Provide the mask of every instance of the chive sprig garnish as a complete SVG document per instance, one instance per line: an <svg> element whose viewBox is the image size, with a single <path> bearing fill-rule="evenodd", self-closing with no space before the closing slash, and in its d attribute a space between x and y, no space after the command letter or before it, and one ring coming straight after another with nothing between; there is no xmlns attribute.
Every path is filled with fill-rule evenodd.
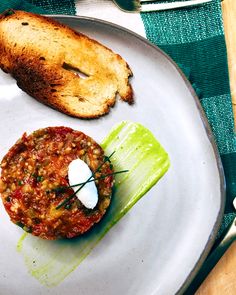
<svg viewBox="0 0 236 295"><path fill-rule="evenodd" d="M88 183L103 179L104 179L109 176L112 176L118 174L129 172L129 170L120 170L122 171L118 171L103 175L97 178L94 178L88 181L86 181L86 183ZM81 182L83 183L80 183L72 185L63 186L57 187L51 190L58 193L63 192L68 189L71 188L83 185L85 182Z"/></svg>
<svg viewBox="0 0 236 295"><path fill-rule="evenodd" d="M104 162L99 166L85 182L77 184L70 186L60 187L53 190L60 191L60 189L64 190L65 189L79 186L79 187L73 194L68 197L58 205L56 207L57 210L66 205L67 205L70 200L84 187L87 183L92 182L97 180L106 178L107 176L111 176L117 174L128 172L128 170L124 170L115 172L96 178L94 177L97 172L99 172L102 167L106 162L110 162L110 158L114 155L115 151L114 152L109 155L111 156L105 157L105 158Z"/></svg>

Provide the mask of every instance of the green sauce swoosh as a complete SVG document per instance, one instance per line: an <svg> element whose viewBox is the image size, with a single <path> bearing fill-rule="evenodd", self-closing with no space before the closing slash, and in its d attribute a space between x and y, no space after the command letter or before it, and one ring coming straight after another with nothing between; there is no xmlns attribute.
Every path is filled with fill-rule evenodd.
<svg viewBox="0 0 236 295"><path fill-rule="evenodd" d="M124 121L113 128L110 133L103 141L102 145L107 155L115 151L112 161L115 171L129 169L129 173L119 174L115 176L115 188L110 207L103 219L87 233L75 239L69 240L48 241L38 238L26 233L21 237L17 245L17 250L23 254L26 265L30 274L38 280L42 284L48 287L56 286L66 278L72 271L76 269L97 244L104 236L132 207L165 173L168 170L170 163L168 155L161 145L149 130L140 124Z"/></svg>

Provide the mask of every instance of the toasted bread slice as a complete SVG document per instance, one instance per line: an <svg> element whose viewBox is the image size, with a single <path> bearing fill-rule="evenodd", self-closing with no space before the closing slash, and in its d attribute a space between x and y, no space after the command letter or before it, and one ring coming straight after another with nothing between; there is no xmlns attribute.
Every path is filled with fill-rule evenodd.
<svg viewBox="0 0 236 295"><path fill-rule="evenodd" d="M133 75L128 65L122 57L98 42L59 23L49 18L31 13L20 11L12 11L1 14L0 21L0 67L6 72L11 74L16 80L19 87L33 97L42 102L60 111L72 116L84 118L95 118L109 112L110 107L114 105L117 93L120 95L121 99L129 103L133 103L133 92L129 82L129 77ZM83 73L86 77L81 77L78 73Z"/></svg>

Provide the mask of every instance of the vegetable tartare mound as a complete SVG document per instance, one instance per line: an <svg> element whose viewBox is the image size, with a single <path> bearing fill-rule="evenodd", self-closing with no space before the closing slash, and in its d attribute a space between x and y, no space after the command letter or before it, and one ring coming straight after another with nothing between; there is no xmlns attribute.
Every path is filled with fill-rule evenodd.
<svg viewBox="0 0 236 295"><path fill-rule="evenodd" d="M109 206L112 192L113 180L113 170L110 161L107 161L103 150L93 139L81 132L65 127L47 127L49 128L40 129L27 136L26 132L15 144L4 157L1 164L0 193L4 206L12 221L23 228L24 230L42 238L51 240L61 238L73 238L87 231L96 223L100 221ZM91 210L86 208L73 193L73 189L69 187L68 176L68 165L74 160L79 158L84 161L89 167L94 175L95 182L98 192L98 202L95 208ZM68 199L68 203L64 201Z"/></svg>

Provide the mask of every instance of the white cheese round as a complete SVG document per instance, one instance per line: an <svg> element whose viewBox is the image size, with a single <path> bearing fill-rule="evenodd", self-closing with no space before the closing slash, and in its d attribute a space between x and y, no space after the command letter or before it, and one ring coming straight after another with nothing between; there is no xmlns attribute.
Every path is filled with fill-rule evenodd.
<svg viewBox="0 0 236 295"><path fill-rule="evenodd" d="M80 159L77 159L72 161L69 165L68 170L68 177L70 186L85 182L92 176L92 173L89 167L85 162ZM76 194L77 197L86 208L93 209L96 205L98 201L98 193L97 188L94 181L90 182L89 182L81 189ZM79 186L78 186L71 188L76 192L79 188Z"/></svg>

